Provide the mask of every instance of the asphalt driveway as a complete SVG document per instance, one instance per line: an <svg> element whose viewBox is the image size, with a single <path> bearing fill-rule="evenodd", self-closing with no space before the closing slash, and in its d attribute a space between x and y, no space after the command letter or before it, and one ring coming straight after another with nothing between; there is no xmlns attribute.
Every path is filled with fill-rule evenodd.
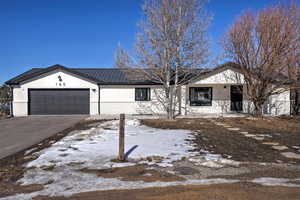
<svg viewBox="0 0 300 200"><path fill-rule="evenodd" d="M75 115L77 116L32 116L0 120L0 159L22 150L27 148L65 129L70 127L81 120L85 118L86 116Z"/></svg>

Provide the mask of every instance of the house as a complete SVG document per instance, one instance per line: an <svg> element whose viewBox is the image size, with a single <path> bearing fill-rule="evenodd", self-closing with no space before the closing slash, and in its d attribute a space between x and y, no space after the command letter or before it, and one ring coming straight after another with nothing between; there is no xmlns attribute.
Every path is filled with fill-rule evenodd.
<svg viewBox="0 0 300 200"><path fill-rule="evenodd" d="M155 93L161 89L160 85L150 81L142 80L133 80L129 78L124 70L113 68L69 68L59 65L55 65L47 68L34 68L15 77L6 82L13 90L12 110L14 116L41 115L54 115L87 114L93 115L102 114L117 114L121 113L130 114L153 114L153 112L160 112L163 110L159 106L158 100ZM227 63L212 70L204 70L197 78L192 80L181 88L180 108L183 114L197 114L214 113L219 114L231 112L252 112L253 108L252 104L247 99L246 88L243 84L243 76L231 63ZM275 115L290 114L290 91L271 97L264 108L265 113Z"/></svg>

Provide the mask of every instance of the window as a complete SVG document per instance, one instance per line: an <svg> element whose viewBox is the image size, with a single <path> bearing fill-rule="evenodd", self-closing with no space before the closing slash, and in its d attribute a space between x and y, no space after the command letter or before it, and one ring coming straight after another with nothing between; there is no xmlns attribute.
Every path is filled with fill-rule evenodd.
<svg viewBox="0 0 300 200"><path fill-rule="evenodd" d="M150 101L150 88L135 88L135 101Z"/></svg>
<svg viewBox="0 0 300 200"><path fill-rule="evenodd" d="M193 106L211 106L212 104L212 88L210 87L191 87L189 90L190 105Z"/></svg>

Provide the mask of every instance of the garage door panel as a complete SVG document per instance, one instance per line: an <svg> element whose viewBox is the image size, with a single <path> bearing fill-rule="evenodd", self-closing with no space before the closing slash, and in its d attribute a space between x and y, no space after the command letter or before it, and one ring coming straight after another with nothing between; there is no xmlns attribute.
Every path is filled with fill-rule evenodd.
<svg viewBox="0 0 300 200"><path fill-rule="evenodd" d="M59 90L51 89L34 89L29 91L29 114L34 115L52 115L75 114L89 114L89 89L75 89L67 90L63 89Z"/></svg>

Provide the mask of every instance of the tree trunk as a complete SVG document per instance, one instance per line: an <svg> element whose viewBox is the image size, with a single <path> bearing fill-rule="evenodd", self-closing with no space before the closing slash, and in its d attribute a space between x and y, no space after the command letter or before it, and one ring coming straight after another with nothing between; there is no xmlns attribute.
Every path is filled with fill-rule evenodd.
<svg viewBox="0 0 300 200"><path fill-rule="evenodd" d="M169 98L169 114L168 119L173 119L174 117L174 111L173 107L174 101L174 90L172 86L170 87Z"/></svg>
<svg viewBox="0 0 300 200"><path fill-rule="evenodd" d="M166 101L166 105L167 103L166 109L167 117L168 119L172 119L173 115L172 117L172 90L171 92L172 88L169 86L165 89Z"/></svg>
<svg viewBox="0 0 300 200"><path fill-rule="evenodd" d="M297 89L293 89L291 92L292 97L291 104L291 114L294 115L299 115L300 105L299 98L300 100L299 95L299 91Z"/></svg>
<svg viewBox="0 0 300 200"><path fill-rule="evenodd" d="M299 90L296 90L295 93L295 102L294 109L295 107L294 112L295 115L299 115L300 105L300 101L299 103L300 99L299 94Z"/></svg>
<svg viewBox="0 0 300 200"><path fill-rule="evenodd" d="M263 105L264 102L260 101L256 102L254 102L254 115L257 117L262 117L263 115L262 109Z"/></svg>
<svg viewBox="0 0 300 200"><path fill-rule="evenodd" d="M178 99L178 116L182 114L182 90L181 92L182 88L180 87L178 87L177 90L176 94Z"/></svg>

